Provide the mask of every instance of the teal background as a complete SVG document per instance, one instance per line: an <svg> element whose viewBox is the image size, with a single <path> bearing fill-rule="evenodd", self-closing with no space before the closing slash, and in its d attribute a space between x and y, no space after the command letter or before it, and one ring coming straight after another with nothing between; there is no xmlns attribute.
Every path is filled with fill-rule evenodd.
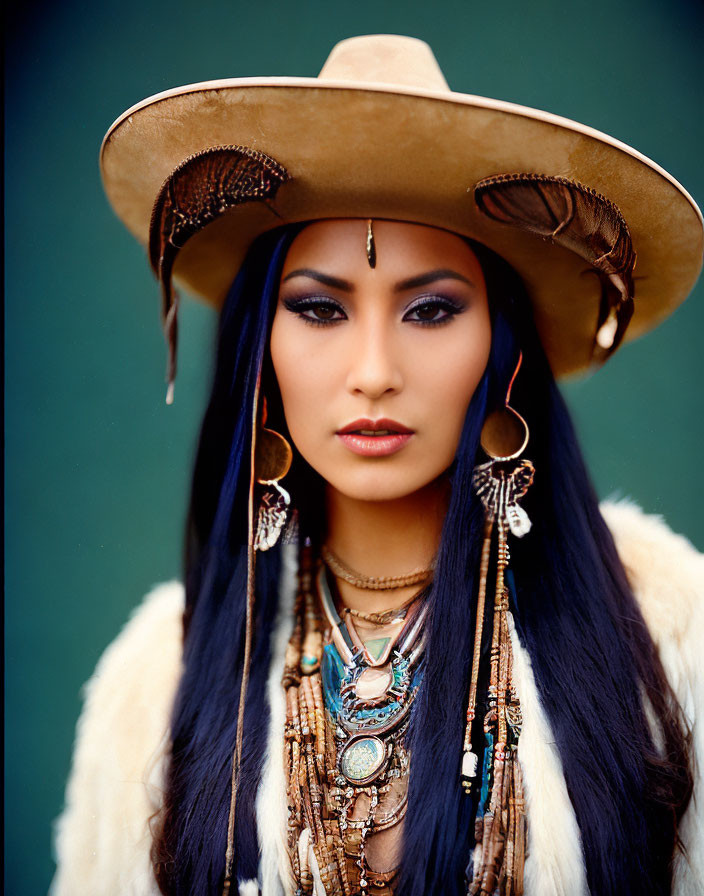
<svg viewBox="0 0 704 896"><path fill-rule="evenodd" d="M150 94L188 82L228 76L316 75L334 41L354 34L397 31L424 38L432 45L452 88L546 109L592 125L633 145L674 174L700 202L704 196L701 58L703 7L680 0L594 0L584 3L515 0L480 4L442 0L268 3L122 0L118 3L15 3L9 11L6 90L6 775L5 882L7 894L44 894L51 876L50 824L61 808L82 684L140 597L155 583L179 575L181 532L194 441L207 385L213 322L210 311L194 302L184 303L176 404L165 408L163 378L165 353L158 320L157 291L142 251L119 224L103 196L97 165L99 143L108 126L124 109ZM565 386L600 495L629 495L703 548L701 449L704 428L700 395L704 293L702 282L688 302L656 332L619 352L597 377Z"/></svg>

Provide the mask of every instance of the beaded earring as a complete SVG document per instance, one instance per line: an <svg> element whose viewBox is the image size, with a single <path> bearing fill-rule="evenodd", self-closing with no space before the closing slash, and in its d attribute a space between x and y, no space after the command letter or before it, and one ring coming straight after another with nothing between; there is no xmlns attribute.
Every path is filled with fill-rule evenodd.
<svg viewBox="0 0 704 896"><path fill-rule="evenodd" d="M475 828L477 853L468 894L499 893L522 892L526 823L521 772L517 752L522 720L520 704L512 680L513 661L509 625L509 589L507 583L509 556L507 532L521 538L531 530L530 519L518 503L533 482L534 468L529 459L518 460L529 440L528 424L509 404L512 385L523 361L520 355L503 405L488 416L482 429L481 446L491 460L476 467L473 476L473 486L485 509L484 541L482 547L471 678L466 723L461 778L465 793L471 793L480 759L472 747L472 726L475 716L483 627L493 531L497 530L497 552L487 710L484 720L485 747L483 756L482 785Z"/></svg>
<svg viewBox="0 0 704 896"><path fill-rule="evenodd" d="M290 502L290 494L278 484L290 470L293 455L290 443L279 433L264 426L267 414L266 398L264 399L262 421L256 432L255 446L254 473L257 484L265 487L260 497L254 539L254 548L258 551L267 551L276 544L286 524Z"/></svg>

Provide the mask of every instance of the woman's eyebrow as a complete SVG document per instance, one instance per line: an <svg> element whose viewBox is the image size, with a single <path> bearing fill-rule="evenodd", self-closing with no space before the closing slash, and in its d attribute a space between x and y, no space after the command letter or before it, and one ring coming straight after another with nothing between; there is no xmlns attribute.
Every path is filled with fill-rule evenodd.
<svg viewBox="0 0 704 896"><path fill-rule="evenodd" d="M452 279L464 282L476 290L476 284L464 276L450 269L437 269L399 282L394 288L396 292L400 292L428 285L436 281L446 279Z"/></svg>
<svg viewBox="0 0 704 896"><path fill-rule="evenodd" d="M394 288L394 292L401 292L428 285L439 280L448 279L454 279L465 283L471 287L476 289L475 283L457 272L450 269L438 269L400 281ZM347 292L352 292L354 287L352 283L344 279L332 276L311 268L303 268L292 271L283 278L282 283L296 277L304 277L315 280L331 288Z"/></svg>
<svg viewBox="0 0 704 896"><path fill-rule="evenodd" d="M319 272L313 269L304 268L295 270L284 277L282 282L285 282L295 277L303 276L312 279L316 280L326 286L346 292L352 292L353 286L349 281Z"/></svg>

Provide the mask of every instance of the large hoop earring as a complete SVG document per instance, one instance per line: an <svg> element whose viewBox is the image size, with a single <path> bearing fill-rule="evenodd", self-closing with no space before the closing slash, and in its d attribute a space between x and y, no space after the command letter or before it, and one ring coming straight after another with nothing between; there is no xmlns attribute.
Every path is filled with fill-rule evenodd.
<svg viewBox="0 0 704 896"><path fill-rule="evenodd" d="M266 420L266 400L264 400L264 411L262 424L257 431L255 445L255 478L257 483L264 488L259 501L254 542L254 549L258 551L267 551L276 544L287 522L290 503L290 495L279 483L289 472L293 456L291 445L279 432L266 428L263 424Z"/></svg>
<svg viewBox="0 0 704 896"><path fill-rule="evenodd" d="M509 403L513 385L522 364L521 352L506 394L504 404L488 415L481 430L480 443L483 450L491 459L486 463L476 467L473 474L473 485L485 509L487 520L496 521L499 527L507 525L513 535L522 537L530 531L531 523L525 511L517 503L525 494L533 479L534 468L531 462L525 459L512 465L510 461L518 461L529 441L529 429L525 420Z"/></svg>

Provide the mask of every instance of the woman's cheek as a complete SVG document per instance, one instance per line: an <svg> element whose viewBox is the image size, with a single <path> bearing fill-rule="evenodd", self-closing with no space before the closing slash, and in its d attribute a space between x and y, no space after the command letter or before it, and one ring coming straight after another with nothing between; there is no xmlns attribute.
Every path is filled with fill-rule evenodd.
<svg viewBox="0 0 704 896"><path fill-rule="evenodd" d="M478 340L476 333L466 334L474 339L468 338L456 346L447 347L442 362L432 366L424 365L419 379L424 385L438 435L442 433L443 455L449 452L451 461L456 453L468 408L482 377L488 361L491 333L488 329Z"/></svg>

